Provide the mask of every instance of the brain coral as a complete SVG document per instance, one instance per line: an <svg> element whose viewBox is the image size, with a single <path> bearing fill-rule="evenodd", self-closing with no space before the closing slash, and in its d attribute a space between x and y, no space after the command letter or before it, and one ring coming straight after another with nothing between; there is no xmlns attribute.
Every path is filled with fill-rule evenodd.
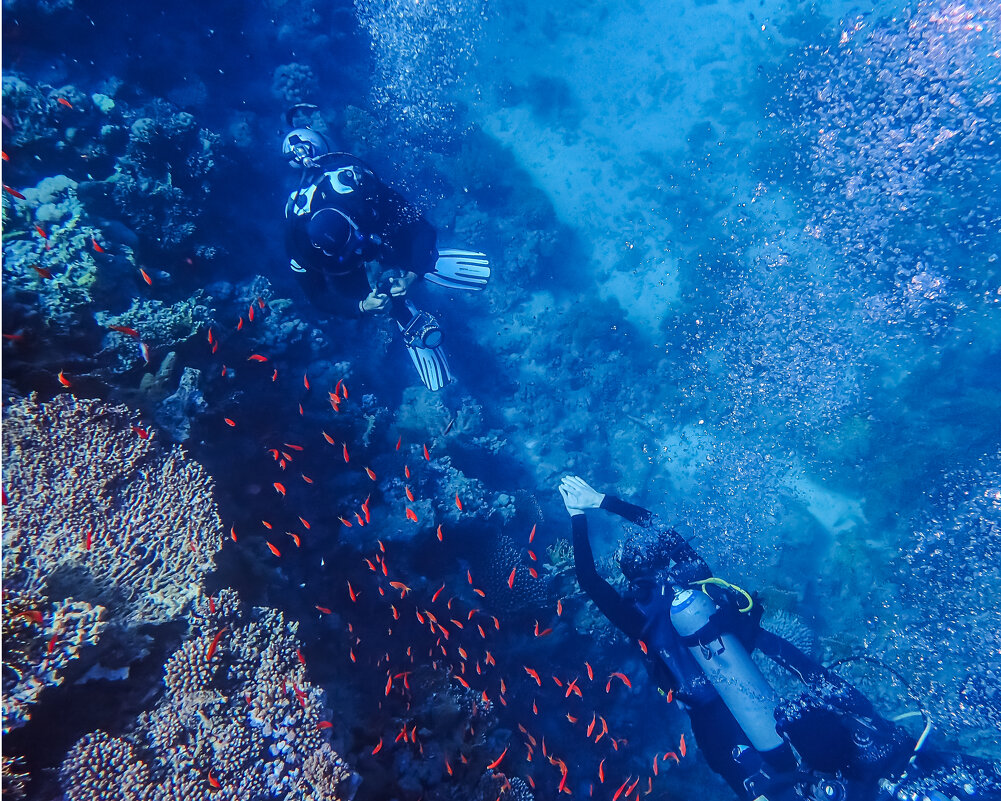
<svg viewBox="0 0 1001 801"><path fill-rule="evenodd" d="M43 404L33 397L13 402L5 408L2 452L8 501L3 526L3 568L6 585L42 593L57 575L76 597L95 599L131 624L167 622L177 616L198 593L202 576L214 567L214 556L222 542L222 529L208 475L177 446L165 452L152 438L144 439L137 430L135 417L127 408L63 395Z"/></svg>

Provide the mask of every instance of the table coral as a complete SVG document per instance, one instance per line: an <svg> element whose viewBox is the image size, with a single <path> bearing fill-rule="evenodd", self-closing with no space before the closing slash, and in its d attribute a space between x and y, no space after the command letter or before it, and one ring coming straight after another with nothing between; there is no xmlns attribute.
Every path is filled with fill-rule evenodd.
<svg viewBox="0 0 1001 801"><path fill-rule="evenodd" d="M78 596L99 598L130 624L165 622L176 617L198 593L201 577L214 567L214 556L222 542L222 527L212 495L212 482L197 463L190 461L178 446L165 453L152 439L143 439L134 427L136 422L128 409L63 395L43 404L33 397L11 403L5 411L3 457L8 504L4 525L4 572L7 583L29 590L41 591L56 571L71 576Z"/></svg>

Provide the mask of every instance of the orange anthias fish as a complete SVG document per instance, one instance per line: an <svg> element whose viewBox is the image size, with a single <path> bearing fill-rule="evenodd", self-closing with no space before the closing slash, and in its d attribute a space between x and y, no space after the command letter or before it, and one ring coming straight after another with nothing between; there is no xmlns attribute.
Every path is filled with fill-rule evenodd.
<svg viewBox="0 0 1001 801"><path fill-rule="evenodd" d="M222 636L229 628L225 627L220 629L211 642L206 651L206 660L210 661L217 649Z"/></svg>
<svg viewBox="0 0 1001 801"><path fill-rule="evenodd" d="M151 286L152 284L152 280L150 276L144 269L140 268L140 272L141 276L146 283Z"/></svg>
<svg viewBox="0 0 1001 801"><path fill-rule="evenodd" d="M265 362L269 359L267 357L260 354L253 354L248 357L248 361L261 362Z"/></svg>
<svg viewBox="0 0 1001 801"><path fill-rule="evenodd" d="M613 672L609 677L608 681L606 685L606 693L611 691L610 689L612 678L619 678L627 687L631 688L632 686L631 682L625 674L620 672Z"/></svg>
<svg viewBox="0 0 1001 801"><path fill-rule="evenodd" d="M70 388L72 384L65 376L63 371L60 371L57 376L59 383L64 387Z"/></svg>
<svg viewBox="0 0 1001 801"><path fill-rule="evenodd" d="M501 754L497 759L487 765L487 770L492 770L498 767L506 754L508 749L506 746L504 750Z"/></svg>
<svg viewBox="0 0 1001 801"><path fill-rule="evenodd" d="M273 485L275 490L284 497L286 496L286 489L282 483L278 482L274 482Z"/></svg>
<svg viewBox="0 0 1001 801"><path fill-rule="evenodd" d="M50 270L41 267L33 264L31 266L41 278L46 279L51 279L53 275Z"/></svg>
<svg viewBox="0 0 1001 801"><path fill-rule="evenodd" d="M458 510L461 511L463 510L463 505L458 493L456 493L455 498L455 504Z"/></svg>
<svg viewBox="0 0 1001 801"><path fill-rule="evenodd" d="M267 542L267 545L270 550L275 556L280 557L281 555L279 549L269 542Z"/></svg>
<svg viewBox="0 0 1001 801"><path fill-rule="evenodd" d="M62 97L57 97L56 99L58 103L68 108L72 109L73 107L71 103L66 98Z"/></svg>
<svg viewBox="0 0 1001 801"><path fill-rule="evenodd" d="M365 471L369 478L374 481L376 480L376 474L370 468L366 467L365 467Z"/></svg>
<svg viewBox="0 0 1001 801"><path fill-rule="evenodd" d="M136 330L127 326L117 325L109 325L109 329L126 335L135 338L140 338L140 333Z"/></svg>
<svg viewBox="0 0 1001 801"><path fill-rule="evenodd" d="M212 788L217 790L221 788L220 782L212 775L212 772L210 768L207 775L207 780L209 784Z"/></svg>

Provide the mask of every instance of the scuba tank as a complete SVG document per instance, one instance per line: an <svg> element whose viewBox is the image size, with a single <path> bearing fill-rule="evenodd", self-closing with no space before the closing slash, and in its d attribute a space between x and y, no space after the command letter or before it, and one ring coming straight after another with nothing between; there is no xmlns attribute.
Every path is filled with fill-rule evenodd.
<svg viewBox="0 0 1001 801"><path fill-rule="evenodd" d="M776 730L774 711L778 697L735 635L718 630L711 618L717 611L717 605L705 594L698 590L683 589L676 592L671 607L671 623L756 750L767 752L782 746L786 743Z"/></svg>

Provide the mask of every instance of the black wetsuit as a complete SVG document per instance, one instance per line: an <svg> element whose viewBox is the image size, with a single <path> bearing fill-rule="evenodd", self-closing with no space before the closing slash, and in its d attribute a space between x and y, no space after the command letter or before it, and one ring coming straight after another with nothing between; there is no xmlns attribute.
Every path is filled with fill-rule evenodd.
<svg viewBox="0 0 1001 801"><path fill-rule="evenodd" d="M686 706L697 743L711 768L723 777L737 794L745 797L744 780L755 773L760 763L741 765L733 759L733 750L738 745L748 745L748 739L699 666L670 624L669 617L672 593L643 602L620 596L613 587L598 574L588 536L586 515L572 515L574 560L578 581L582 590L614 625L632 639L645 641L652 661L651 672L661 690L673 692L675 698ZM673 541L671 578L680 586L711 577L711 570L694 549L676 532L669 529L663 533ZM641 526L650 527L654 519L651 512L606 494L600 507Z"/></svg>
<svg viewBox="0 0 1001 801"><path fill-rule="evenodd" d="M882 718L859 690L779 637L759 627L761 604L755 604L756 615L740 615L723 597L715 596L722 612L713 625L738 637L749 653L756 648L802 681L807 691L782 702L776 710L777 728L803 758L800 765L786 746L763 754L747 746L738 759L734 748L749 745L748 739L670 622L671 590L657 587L644 599L623 598L597 573L584 514L572 515L574 559L579 585L611 622L629 637L646 642L653 676L664 692L670 691L686 707L698 746L712 769L724 778L738 796L749 800L763 795L771 801L791 801L814 797L836 797L822 791L825 782L839 783L849 801L872 801L883 797L878 780L906 772L909 783L960 795L959 787L974 786L978 791L969 798L1001 801L1001 764L924 748L916 763L908 764L915 743L902 728ZM681 588L712 576L708 565L676 531L666 528L661 535L669 541L670 583ZM652 527L655 519L651 512L606 494L600 507L643 527Z"/></svg>
<svg viewBox="0 0 1001 801"><path fill-rule="evenodd" d="M343 314L359 314L358 303L376 287L389 294L381 276L388 270L412 272L421 277L434 267L437 255L435 230L415 207L397 192L380 181L369 169L348 154L333 154L325 159L321 168L311 170L304 177L302 186L291 195L286 206L286 246L293 266L310 296L329 292L334 298L324 298ZM337 209L355 224L356 236L345 252L337 256L329 256L312 243L308 228L313 215L325 208ZM399 299L393 298L389 312L402 321L410 318ZM376 270L368 268L377 263Z"/></svg>

